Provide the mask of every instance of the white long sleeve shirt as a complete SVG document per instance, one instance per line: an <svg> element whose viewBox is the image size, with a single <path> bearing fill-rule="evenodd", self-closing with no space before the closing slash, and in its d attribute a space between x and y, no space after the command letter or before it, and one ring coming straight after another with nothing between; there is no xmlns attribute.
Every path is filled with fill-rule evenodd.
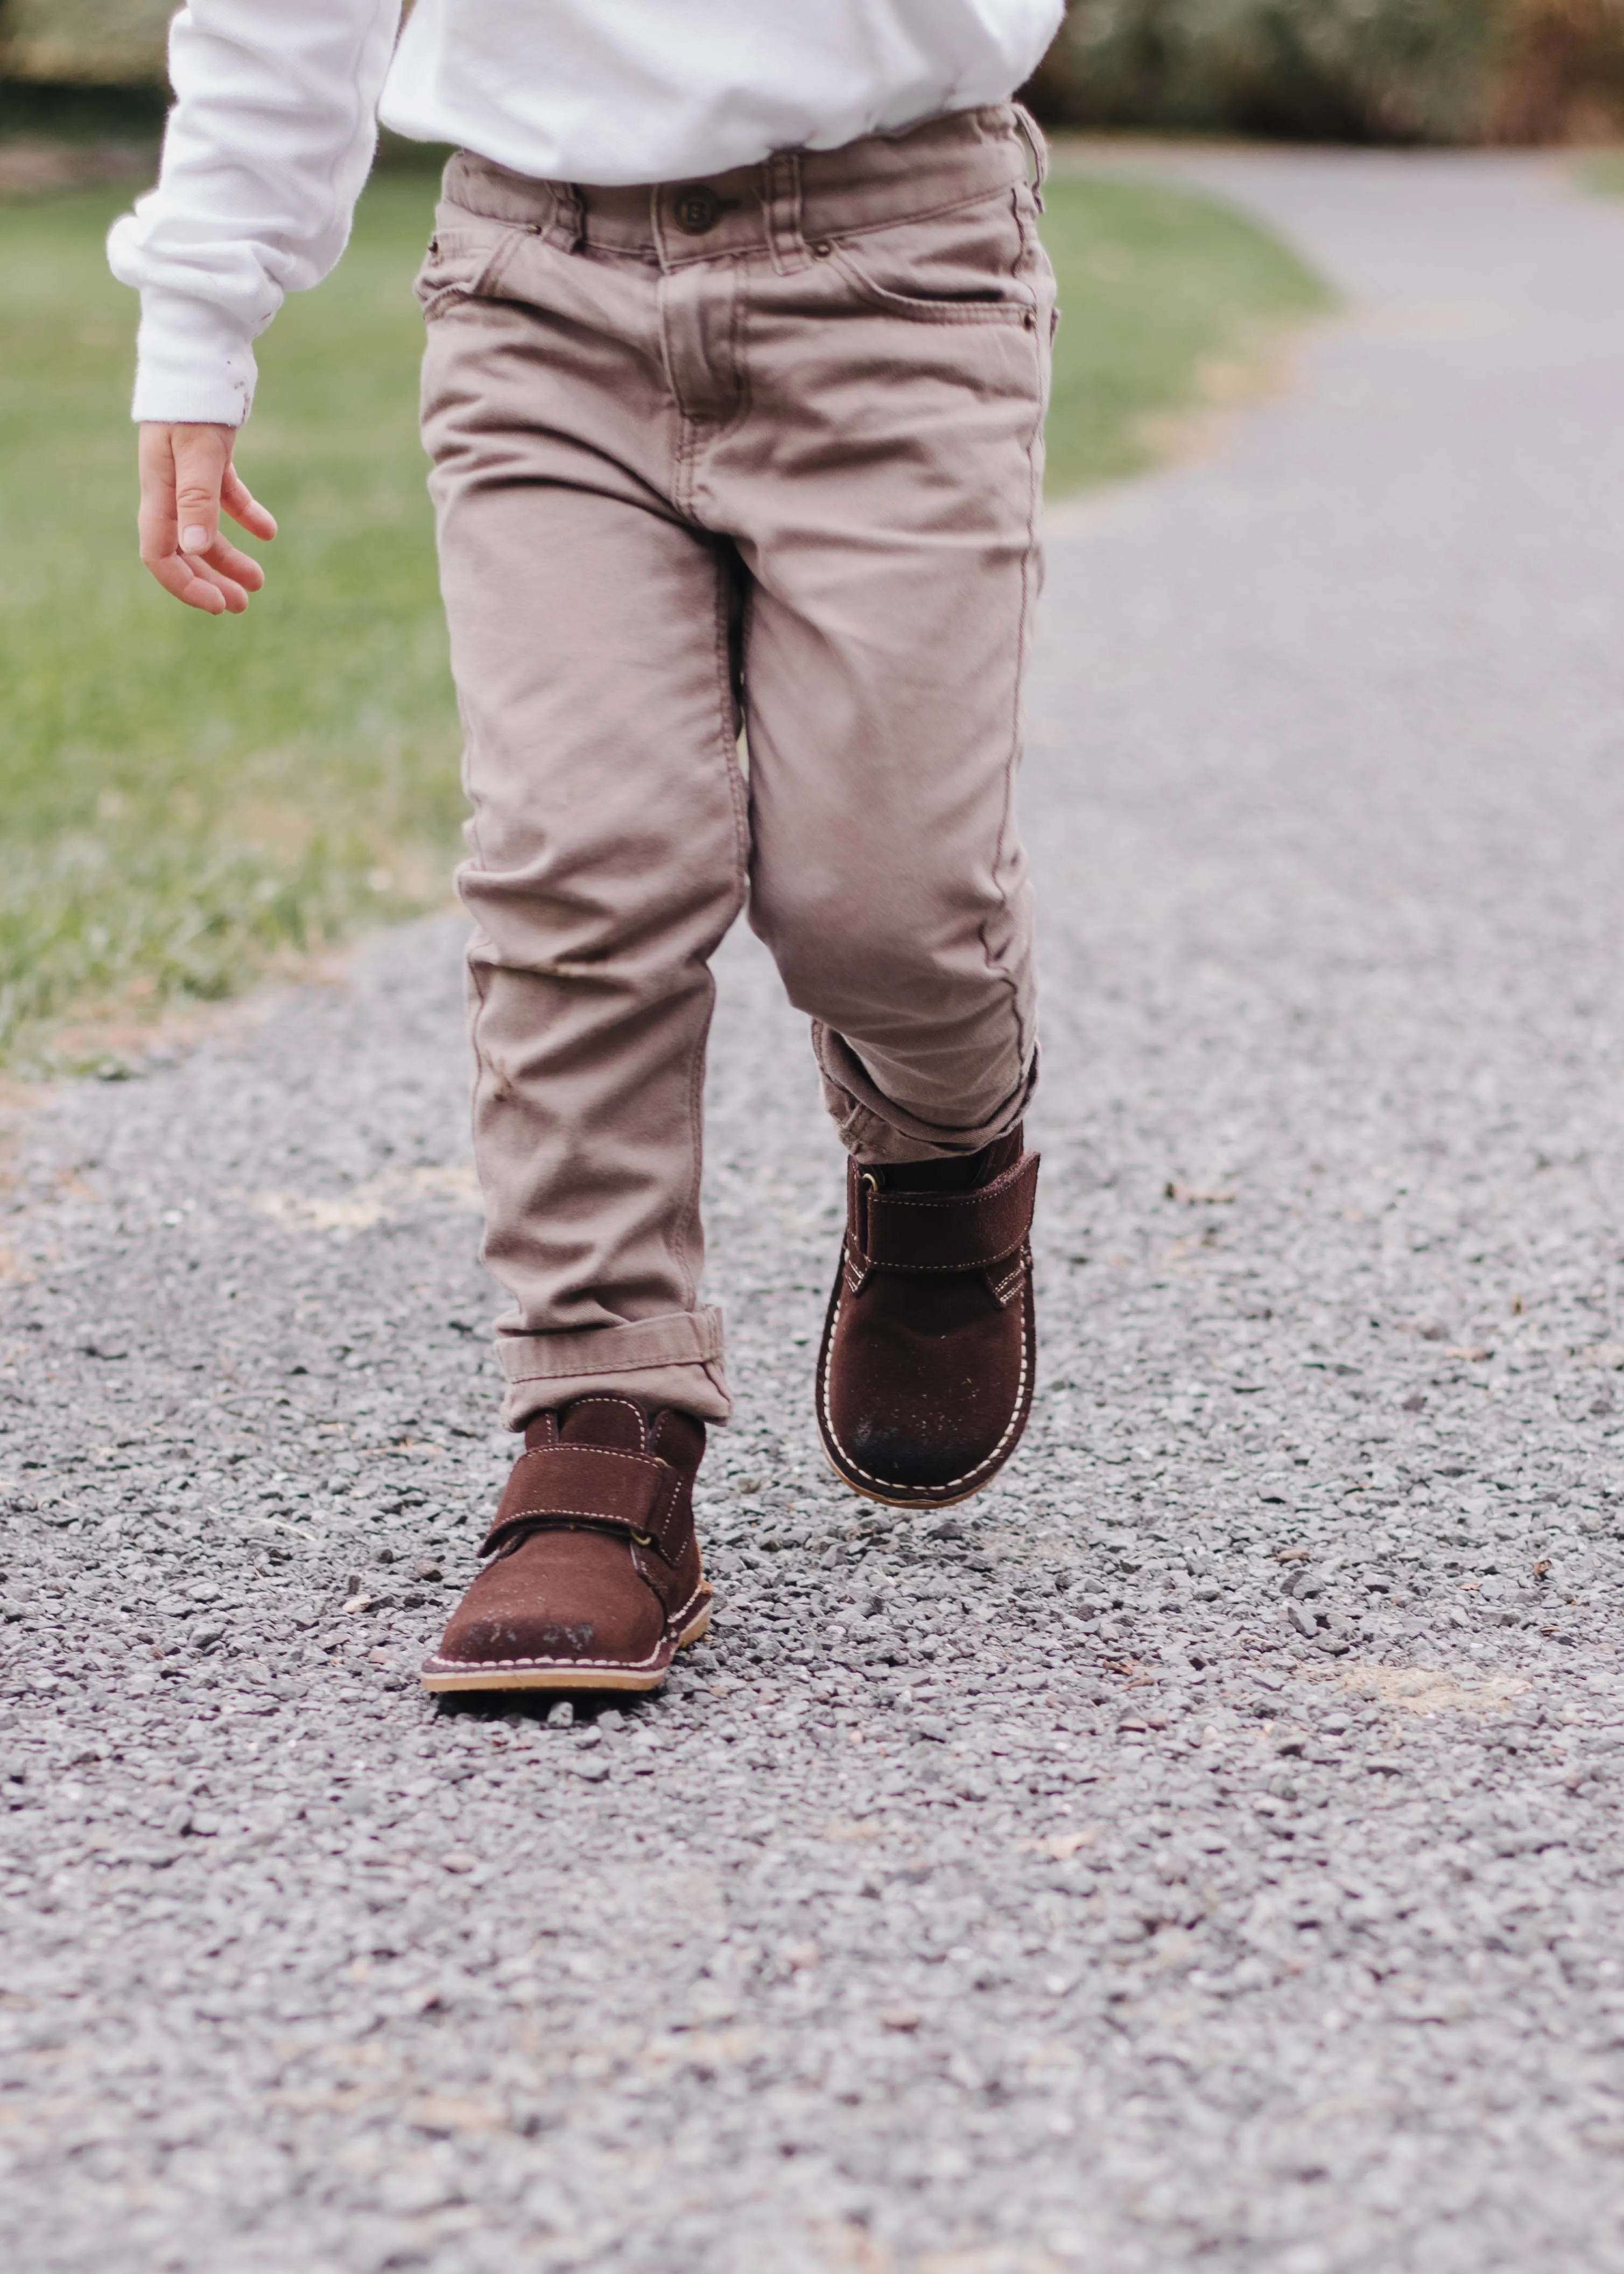
<svg viewBox="0 0 1624 2274"><path fill-rule="evenodd" d="M458 144L529 177L603 184L688 178L758 161L778 148L822 148L1007 97L1036 64L1060 20L1063 0L418 0L397 43L402 0L191 0L172 24L169 65L176 95L158 185L110 233L113 273L143 295L134 417L144 420L241 423L251 407L255 375L252 344L289 292L315 285L339 260L373 154L377 120L410 138Z"/></svg>

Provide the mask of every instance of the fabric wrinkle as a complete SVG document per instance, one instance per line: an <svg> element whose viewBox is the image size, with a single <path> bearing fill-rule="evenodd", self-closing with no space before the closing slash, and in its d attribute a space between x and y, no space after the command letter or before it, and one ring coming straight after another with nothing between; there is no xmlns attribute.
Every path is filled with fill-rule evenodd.
<svg viewBox="0 0 1624 2274"><path fill-rule="evenodd" d="M826 1099L846 1148L877 1162L976 1152L1018 1125L1034 1082L1030 917L1013 807L1037 525L1038 431L1048 350L1019 134L1008 109L690 184L605 190L531 182L463 154L447 167L447 202L506 233L451 322L431 323L424 401L476 820L461 884L475 921L476 1149L489 1203L489 1263L514 1300L500 1332L512 1422L594 1385L683 1395L690 1412L726 1418L719 1316L703 1304L703 1096L715 949L743 907L810 1025ZM852 236L919 299L871 291L827 252Z"/></svg>

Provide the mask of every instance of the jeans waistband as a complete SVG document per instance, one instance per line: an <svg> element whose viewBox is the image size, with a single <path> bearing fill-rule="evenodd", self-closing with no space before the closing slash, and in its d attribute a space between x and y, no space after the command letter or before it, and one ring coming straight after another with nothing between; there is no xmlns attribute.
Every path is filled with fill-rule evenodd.
<svg viewBox="0 0 1624 2274"><path fill-rule="evenodd" d="M1041 180L1042 140L1019 105L1006 103L952 114L897 134L874 134L831 150L785 151L756 164L687 181L608 187L535 180L463 150L445 169L445 198L464 210L529 230L572 248L641 259L666 269L702 261L766 252L778 263L801 260L823 237L845 236L918 219L1006 190L1027 178L1029 152Z"/></svg>

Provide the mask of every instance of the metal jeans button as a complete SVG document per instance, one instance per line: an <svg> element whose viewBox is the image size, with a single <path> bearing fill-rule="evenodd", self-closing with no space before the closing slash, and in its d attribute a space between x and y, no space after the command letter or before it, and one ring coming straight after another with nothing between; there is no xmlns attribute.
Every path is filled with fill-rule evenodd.
<svg viewBox="0 0 1624 2274"><path fill-rule="evenodd" d="M721 215L721 201L714 188L703 184L683 189L674 200L673 213L679 228L685 233L696 236L706 233L714 227Z"/></svg>

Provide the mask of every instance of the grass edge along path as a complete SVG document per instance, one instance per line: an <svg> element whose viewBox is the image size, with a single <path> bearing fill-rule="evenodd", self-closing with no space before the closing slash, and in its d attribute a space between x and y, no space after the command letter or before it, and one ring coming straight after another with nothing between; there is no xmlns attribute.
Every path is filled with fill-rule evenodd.
<svg viewBox="0 0 1624 2274"><path fill-rule="evenodd" d="M1331 311L1335 295L1289 247L1235 207L1199 192L1086 171L1074 140L1056 150L1060 167L1045 185L1044 238L1057 273L1062 310L1048 433L1048 493L1051 501L1086 487L1142 472L1162 457L1183 418L1247 393L1273 365L1276 345L1286 331Z"/></svg>
<svg viewBox="0 0 1624 2274"><path fill-rule="evenodd" d="M139 1058L142 1028L177 1003L222 998L363 928L444 902L460 815L457 719L448 680L415 410L418 319L407 286L431 220L432 177L399 169L379 176L364 198L350 252L327 286L292 299L261 345L260 405L241 446L244 471L282 520L268 591L243 621L209 621L176 609L139 570L132 551L132 435L124 415L136 307L104 270L102 233L128 193L107 190L0 202L0 445L9 472L0 558L0 1064L34 1075ZM1289 252L1238 213L1190 192L1065 171L1049 182L1044 233L1060 274L1063 310L1049 431L1050 495L1135 473L1157 456L1157 425L1202 402L1214 371L1252 367L1282 327L1325 307L1328 296Z"/></svg>
<svg viewBox="0 0 1624 2274"><path fill-rule="evenodd" d="M1586 153L1577 162L1574 171L1580 186L1594 193L1613 198L1624 198L1624 149L1608 148Z"/></svg>

